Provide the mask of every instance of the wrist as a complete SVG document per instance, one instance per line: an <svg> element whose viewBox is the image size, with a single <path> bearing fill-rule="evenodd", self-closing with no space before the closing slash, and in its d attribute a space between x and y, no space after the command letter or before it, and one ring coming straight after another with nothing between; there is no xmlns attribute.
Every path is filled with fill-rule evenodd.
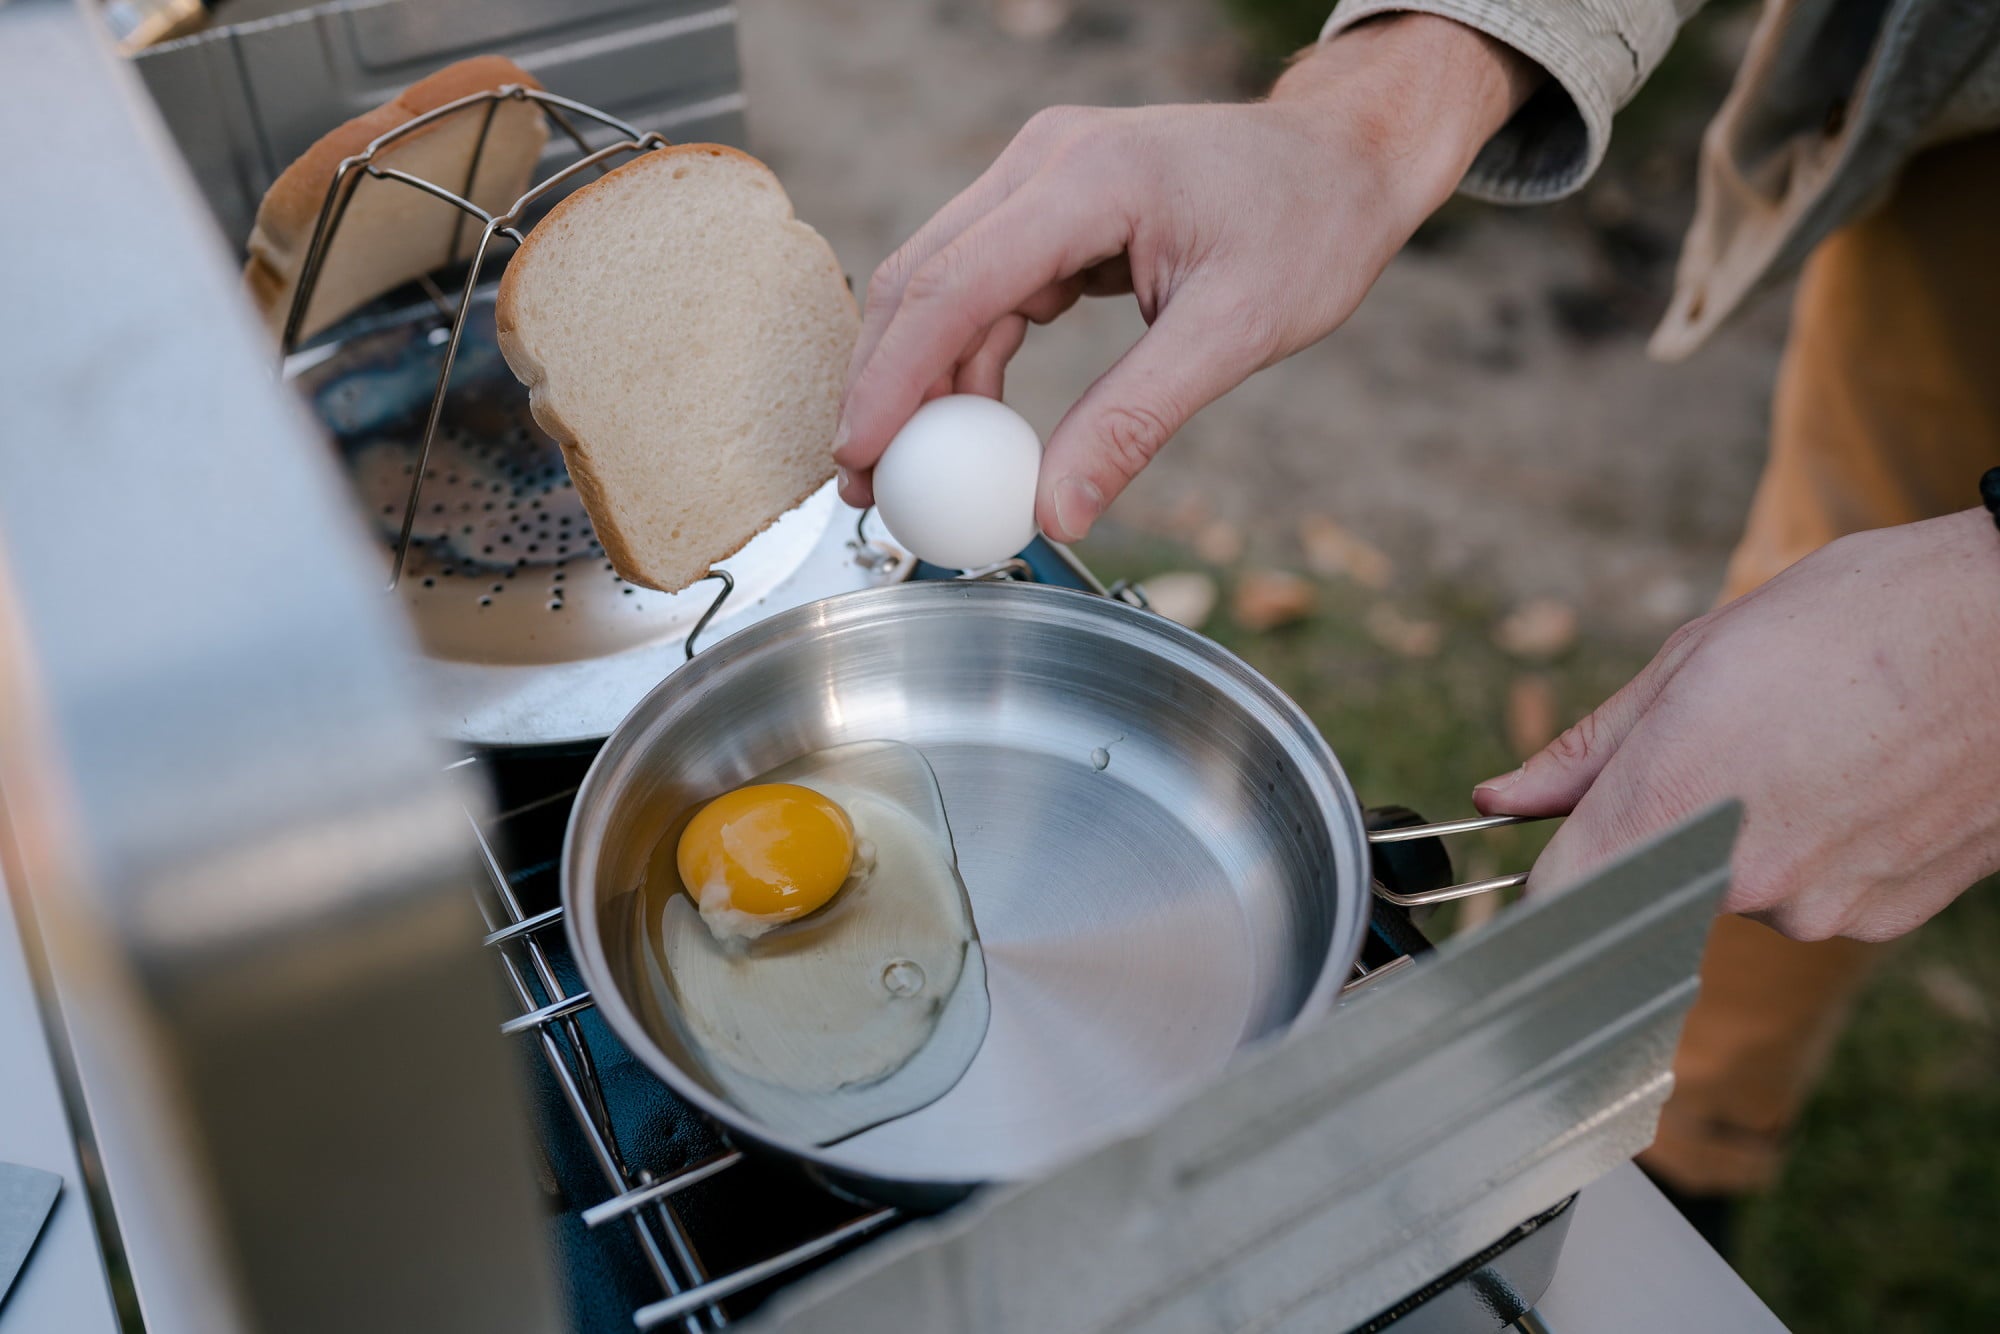
<svg viewBox="0 0 2000 1334"><path fill-rule="evenodd" d="M1464 24L1427 13L1395 13L1367 20L1302 54L1272 88L1271 102L1324 113L1324 124L1349 131L1359 123L1363 139L1393 167L1393 184L1417 214L1412 226L1448 199L1479 152L1546 77L1541 68L1510 47Z"/></svg>
<svg viewBox="0 0 2000 1334"><path fill-rule="evenodd" d="M1983 508L1972 508L1937 518L1868 532L1859 537L1873 540L1885 559L1879 564L1882 579L1910 587L1914 599L1928 604L1936 625L1957 627L1947 633L1962 641L1984 644L1986 653L2000 652L2000 538L1991 515Z"/></svg>

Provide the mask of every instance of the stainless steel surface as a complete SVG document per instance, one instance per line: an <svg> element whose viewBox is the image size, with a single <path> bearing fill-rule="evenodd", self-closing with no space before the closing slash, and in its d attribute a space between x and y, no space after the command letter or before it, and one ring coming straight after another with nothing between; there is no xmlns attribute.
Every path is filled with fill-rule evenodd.
<svg viewBox="0 0 2000 1334"><path fill-rule="evenodd" d="M815 1334L865 1328L889 1310L903 1327L985 1334L1031 1329L1041 1334L1164 1334L1220 1328L1312 1332L1351 1328L1623 1162L1651 1138L1682 1019L1695 991L1698 956L1723 889L1739 811L1732 803L1705 813L1568 892L1513 906L1486 928L1354 995L1331 1020L1252 1058L1151 1127L1027 1186L992 1192L939 1219L917 1222L779 1295L748 1327L769 1334ZM1572 1327L1577 1333L1638 1328L1623 1306L1615 1316Z"/></svg>
<svg viewBox="0 0 2000 1334"><path fill-rule="evenodd" d="M1526 871L1431 889L1406 893L1394 891L1378 882L1373 889L1377 896L1402 908L1428 906L1524 886L1530 877ZM1368 831L1369 844L1391 844L1437 838L1537 821L1546 817L1501 815L1467 818L1437 823L1401 826Z"/></svg>
<svg viewBox="0 0 2000 1334"><path fill-rule="evenodd" d="M1408 893L1399 893L1378 885L1375 891L1378 897L1404 908L1428 906L1525 886L1530 878L1529 872L1518 872L1431 890Z"/></svg>
<svg viewBox="0 0 2000 1334"><path fill-rule="evenodd" d="M559 1000L503 1022L500 1029L503 1034L517 1034L543 1027L557 1020L579 1013L594 1003L591 995L587 990L573 993Z"/></svg>
<svg viewBox="0 0 2000 1334"><path fill-rule="evenodd" d="M724 599L709 582L669 595L626 584L612 571L564 468L560 449L533 423L526 394L498 355L489 287L473 303L422 491L422 517L397 594L425 650L433 731L457 740L494 746L588 741L606 734L645 693L684 662L690 638L710 642L767 614L835 593L883 586L909 577L913 563L885 545L878 523L856 532L864 517L839 502L830 484L722 564L733 581ZM411 497L411 482L449 331L421 309L290 359L291 381L335 435L361 513L389 554Z"/></svg>
<svg viewBox="0 0 2000 1334"><path fill-rule="evenodd" d="M1510 815L1496 815L1465 818L1456 820L1395 827L1369 831L1368 840L1371 844L1386 844L1446 837L1527 823L1532 823L1547 817L1533 817Z"/></svg>
<svg viewBox="0 0 2000 1334"><path fill-rule="evenodd" d="M0 1303L4 1303L13 1283L35 1246L49 1214L62 1191L63 1181L60 1175L42 1168L0 1159Z"/></svg>
<svg viewBox="0 0 2000 1334"><path fill-rule="evenodd" d="M728 1150L677 1174L628 1191L583 1211L582 1218L586 1226L595 1228L644 1206L666 1198L732 1168L744 1160L740 1150Z"/></svg>
<svg viewBox="0 0 2000 1334"><path fill-rule="evenodd" d="M1549 1334L1689 1334L1783 1334L1786 1328L1744 1281L1684 1219L1634 1165L1622 1164L1582 1191L1576 1218L1554 1281L1538 1306Z"/></svg>
<svg viewBox="0 0 2000 1334"><path fill-rule="evenodd" d="M690 1291L640 1308L633 1317L638 1329L649 1330L724 1299L876 1231L897 1217L895 1208L877 1210L823 1236Z"/></svg>
<svg viewBox="0 0 2000 1334"><path fill-rule="evenodd" d="M227 242L241 252L261 196L282 169L324 131L385 101L417 78L452 60L490 51L510 56L552 91L591 103L641 130L677 139L743 143L743 108L733 6L708 0L574 0L556 7L535 0L340 0L238 24L227 24L142 53L134 62L157 100ZM554 138L544 165L551 170L573 150Z"/></svg>
<svg viewBox="0 0 2000 1334"><path fill-rule="evenodd" d="M0 1334L118 1334L120 1326L112 1299L103 1253L95 1228L65 1098L24 947L25 902L9 893L7 835L0 831L0 1080L6 1089L4 1114L0 1114L0 1158L39 1167L62 1178L65 1187L37 1240L32 1259L0 1301ZM0 681L5 679L5 655L0 653ZM0 623L0 640L13 628ZM5 801L0 798L0 822L4 821ZM15 909L24 910L18 923Z"/></svg>
<svg viewBox="0 0 2000 1334"><path fill-rule="evenodd" d="M122 1248L151 1334L389 1329L421 1309L431 1330L546 1330L554 1320L530 1180L520 1090L466 896L472 880L457 791L441 774L410 688L411 647L382 600L329 458L271 369L231 268L131 66L116 58L93 8L65 0L0 5L0 120L12 132L10 167L47 186L47 205L0 214L0 289L9 294L0 357L8 372L0 462L0 592L13 624L0 641L0 762L10 889L32 905L53 1049L77 1099L68 1105L103 1190L92 1193L102 1241Z"/></svg>
<svg viewBox="0 0 2000 1334"><path fill-rule="evenodd" d="M521 937L551 925L560 920L563 911L557 907L489 932L482 940L482 944L490 946Z"/></svg>
<svg viewBox="0 0 2000 1334"><path fill-rule="evenodd" d="M545 1061L603 1178L613 1190L628 1193L651 1180L642 1171L636 1174L623 1158L599 1082L592 1050L574 1019L556 1018L530 1026ZM473 837L486 875L485 892L475 898L492 940L517 1003L527 1011L561 1006L567 994L546 953L531 932L510 937L501 924L526 922L515 890L476 814L469 812ZM662 1288L673 1296L705 1281L707 1275L668 1199L662 1198L649 1209L626 1211L627 1223L647 1265ZM711 1311L687 1315L683 1327L691 1334L720 1326L719 1313ZM526 958L525 968L512 951L517 947ZM522 813L514 810L498 817L501 821Z"/></svg>
<svg viewBox="0 0 2000 1334"><path fill-rule="evenodd" d="M565 925L598 1005L621 1038L686 1099L744 1135L800 1157L855 1189L893 1202L938 1203L981 1181L1032 1178L1104 1140L1135 1131L1220 1072L1243 1045L1282 1034L1328 1010L1359 952L1368 906L1361 812L1335 759L1297 708L1227 651L1169 621L1107 598L1035 585L957 582L912 584L828 600L771 617L705 651L641 703L600 752L575 805L563 860ZM628 926L641 868L666 822L691 804L816 749L861 740L897 740L921 749L936 772L984 947L993 1013L988 1037L967 1076L939 1102L827 1148L811 1149L752 1123L706 1077L637 976Z"/></svg>

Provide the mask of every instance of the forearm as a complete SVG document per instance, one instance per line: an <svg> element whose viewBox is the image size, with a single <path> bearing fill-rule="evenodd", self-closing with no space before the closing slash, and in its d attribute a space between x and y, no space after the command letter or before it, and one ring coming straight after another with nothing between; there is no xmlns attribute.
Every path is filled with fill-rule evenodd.
<svg viewBox="0 0 2000 1334"><path fill-rule="evenodd" d="M1387 0L1340 0L1326 26L1323 41L1330 46L1388 18L1434 17L1475 30L1519 53L1543 75L1534 94L1511 120L1488 137L1460 186L1469 195L1505 203L1543 202L1575 191L1597 170L1609 139L1613 114L1636 93L1670 47L1680 24L1702 0Z"/></svg>
<svg viewBox="0 0 2000 1334"><path fill-rule="evenodd" d="M1454 21L1426 14L1407 13L1380 16L1303 53L1277 82L1271 94L1272 102L1326 107L1330 131L1351 136L1356 105L1372 107L1374 122L1367 128L1385 156L1394 161L1412 207L1420 211L1411 226L1447 200L1482 147L1526 101L1545 77L1540 67L1500 41Z"/></svg>

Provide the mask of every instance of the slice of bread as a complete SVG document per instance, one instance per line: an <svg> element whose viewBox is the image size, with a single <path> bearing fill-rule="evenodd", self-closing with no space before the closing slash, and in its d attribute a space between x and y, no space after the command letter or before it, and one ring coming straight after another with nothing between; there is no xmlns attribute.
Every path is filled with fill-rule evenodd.
<svg viewBox="0 0 2000 1334"><path fill-rule="evenodd" d="M516 375L529 387L535 417L562 445L572 478L614 567L629 582L670 592L688 586L821 486L835 471L829 448L860 316L829 244L796 217L781 184L763 163L731 148L696 143L650 151L570 196L534 229L502 278L496 314L500 347Z"/></svg>
<svg viewBox="0 0 2000 1334"><path fill-rule="evenodd" d="M505 57L488 55L457 62L413 84L394 100L345 123L320 138L281 174L262 199L249 243L245 280L270 329L281 336L322 205L343 160L363 152L371 141L419 116L467 95L508 85L541 86L525 71ZM324 262L299 337L309 337L372 299L423 274L470 257L484 224L404 182L360 176ZM549 132L540 106L528 101L504 100L494 104L483 147L479 144L488 109L479 103L444 118L385 148L374 162L432 182L496 213L511 207L529 185ZM477 178L468 181L477 151Z"/></svg>

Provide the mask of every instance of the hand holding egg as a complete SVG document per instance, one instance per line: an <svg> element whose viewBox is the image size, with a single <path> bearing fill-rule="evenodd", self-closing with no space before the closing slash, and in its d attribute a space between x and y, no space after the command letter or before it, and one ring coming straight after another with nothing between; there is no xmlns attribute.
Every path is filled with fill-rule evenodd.
<svg viewBox="0 0 2000 1334"><path fill-rule="evenodd" d="M1036 536L1035 496L1043 446L1032 425L1004 404L978 395L959 394L939 398L923 405L894 437L874 468L873 487L877 512L898 543L926 562L949 569L976 569L1017 556Z"/></svg>

